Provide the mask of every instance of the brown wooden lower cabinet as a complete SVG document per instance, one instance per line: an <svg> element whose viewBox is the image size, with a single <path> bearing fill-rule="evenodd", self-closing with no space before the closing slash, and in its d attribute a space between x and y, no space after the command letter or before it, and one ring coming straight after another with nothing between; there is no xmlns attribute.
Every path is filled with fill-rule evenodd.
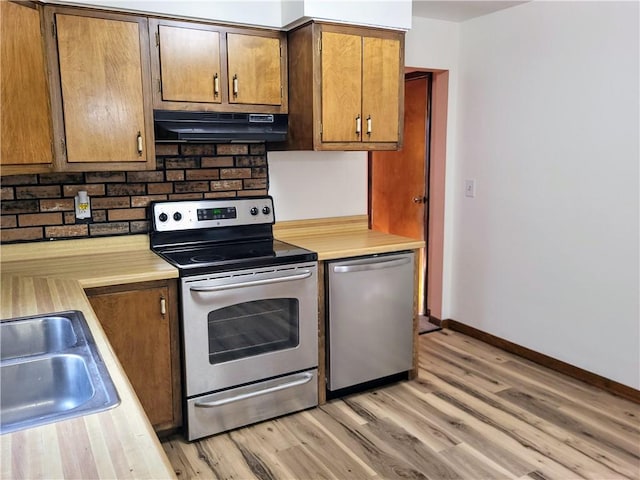
<svg viewBox="0 0 640 480"><path fill-rule="evenodd" d="M86 293L93 308L151 423L157 432L167 431L180 427L182 422L181 403L177 293L177 285L175 280L169 280L87 289Z"/></svg>

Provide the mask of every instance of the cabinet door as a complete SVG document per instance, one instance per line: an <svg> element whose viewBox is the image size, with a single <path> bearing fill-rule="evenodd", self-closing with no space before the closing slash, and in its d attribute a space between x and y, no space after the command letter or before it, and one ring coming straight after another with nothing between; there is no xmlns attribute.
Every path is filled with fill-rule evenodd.
<svg viewBox="0 0 640 480"><path fill-rule="evenodd" d="M220 34L215 31L176 27L160 25L158 33L159 37L160 62L162 89L162 99L166 101L179 101L217 103L221 103L220 84Z"/></svg>
<svg viewBox="0 0 640 480"><path fill-rule="evenodd" d="M321 52L322 72L322 142L357 142L361 141L362 117L362 108L361 104L362 92L362 36L329 32L322 32L322 48Z"/></svg>
<svg viewBox="0 0 640 480"><path fill-rule="evenodd" d="M94 294L90 290L87 294L91 304L150 421L154 426L174 423L174 395L172 379L170 321L168 313L162 314L162 298L167 309L168 288L161 287L119 292Z"/></svg>
<svg viewBox="0 0 640 480"><path fill-rule="evenodd" d="M0 72L0 129L0 161L1 165L20 165L16 171L3 168L3 174L37 171L32 167L40 165L39 171L46 171L53 163L51 114L43 42L41 31L39 10L31 6L3 1L0 4L1 67Z"/></svg>
<svg viewBox="0 0 640 480"><path fill-rule="evenodd" d="M393 39L363 37L363 71L362 90L363 134L362 138L364 142L397 142L399 138L399 107L398 95L400 84L400 41Z"/></svg>
<svg viewBox="0 0 640 480"><path fill-rule="evenodd" d="M64 121L67 162L146 162L145 147L145 122L143 92L143 77L140 40L141 24L136 20L129 21L62 14L56 14L57 43Z"/></svg>
<svg viewBox="0 0 640 480"><path fill-rule="evenodd" d="M282 94L281 47L279 38L231 33L227 33L229 103L268 105L280 105L282 101Z"/></svg>

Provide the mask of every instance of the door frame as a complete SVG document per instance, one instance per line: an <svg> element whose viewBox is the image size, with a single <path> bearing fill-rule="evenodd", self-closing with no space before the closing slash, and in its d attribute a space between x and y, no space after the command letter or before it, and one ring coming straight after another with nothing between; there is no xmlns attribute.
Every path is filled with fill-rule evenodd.
<svg viewBox="0 0 640 480"><path fill-rule="evenodd" d="M407 74L417 75L421 72L431 74L430 89L428 101L430 118L427 127L429 148L427 154L425 171L427 188L428 207L425 211L426 271L422 273L425 282L424 297L425 312L433 323L439 324L442 318L443 288L445 186L448 96L449 80L449 71L445 70L411 67L405 67L405 82ZM371 220L371 153L368 157L368 215Z"/></svg>

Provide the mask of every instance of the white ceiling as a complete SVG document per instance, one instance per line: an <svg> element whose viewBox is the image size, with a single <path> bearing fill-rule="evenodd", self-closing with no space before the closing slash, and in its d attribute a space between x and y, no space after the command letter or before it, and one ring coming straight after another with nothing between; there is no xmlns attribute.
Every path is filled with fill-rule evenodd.
<svg viewBox="0 0 640 480"><path fill-rule="evenodd" d="M415 16L456 22L460 22L524 3L526 1L496 1L474 0L469 1L455 0L446 0L442 1L430 0L412 0L412 15Z"/></svg>

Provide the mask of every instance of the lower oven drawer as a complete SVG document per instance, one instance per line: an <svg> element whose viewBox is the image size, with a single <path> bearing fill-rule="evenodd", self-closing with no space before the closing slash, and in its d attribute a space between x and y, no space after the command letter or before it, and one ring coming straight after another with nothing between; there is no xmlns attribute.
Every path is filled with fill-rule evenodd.
<svg viewBox="0 0 640 480"><path fill-rule="evenodd" d="M198 397L187 400L187 436L190 441L206 436L311 407L318 405L318 396L317 369L285 376Z"/></svg>

